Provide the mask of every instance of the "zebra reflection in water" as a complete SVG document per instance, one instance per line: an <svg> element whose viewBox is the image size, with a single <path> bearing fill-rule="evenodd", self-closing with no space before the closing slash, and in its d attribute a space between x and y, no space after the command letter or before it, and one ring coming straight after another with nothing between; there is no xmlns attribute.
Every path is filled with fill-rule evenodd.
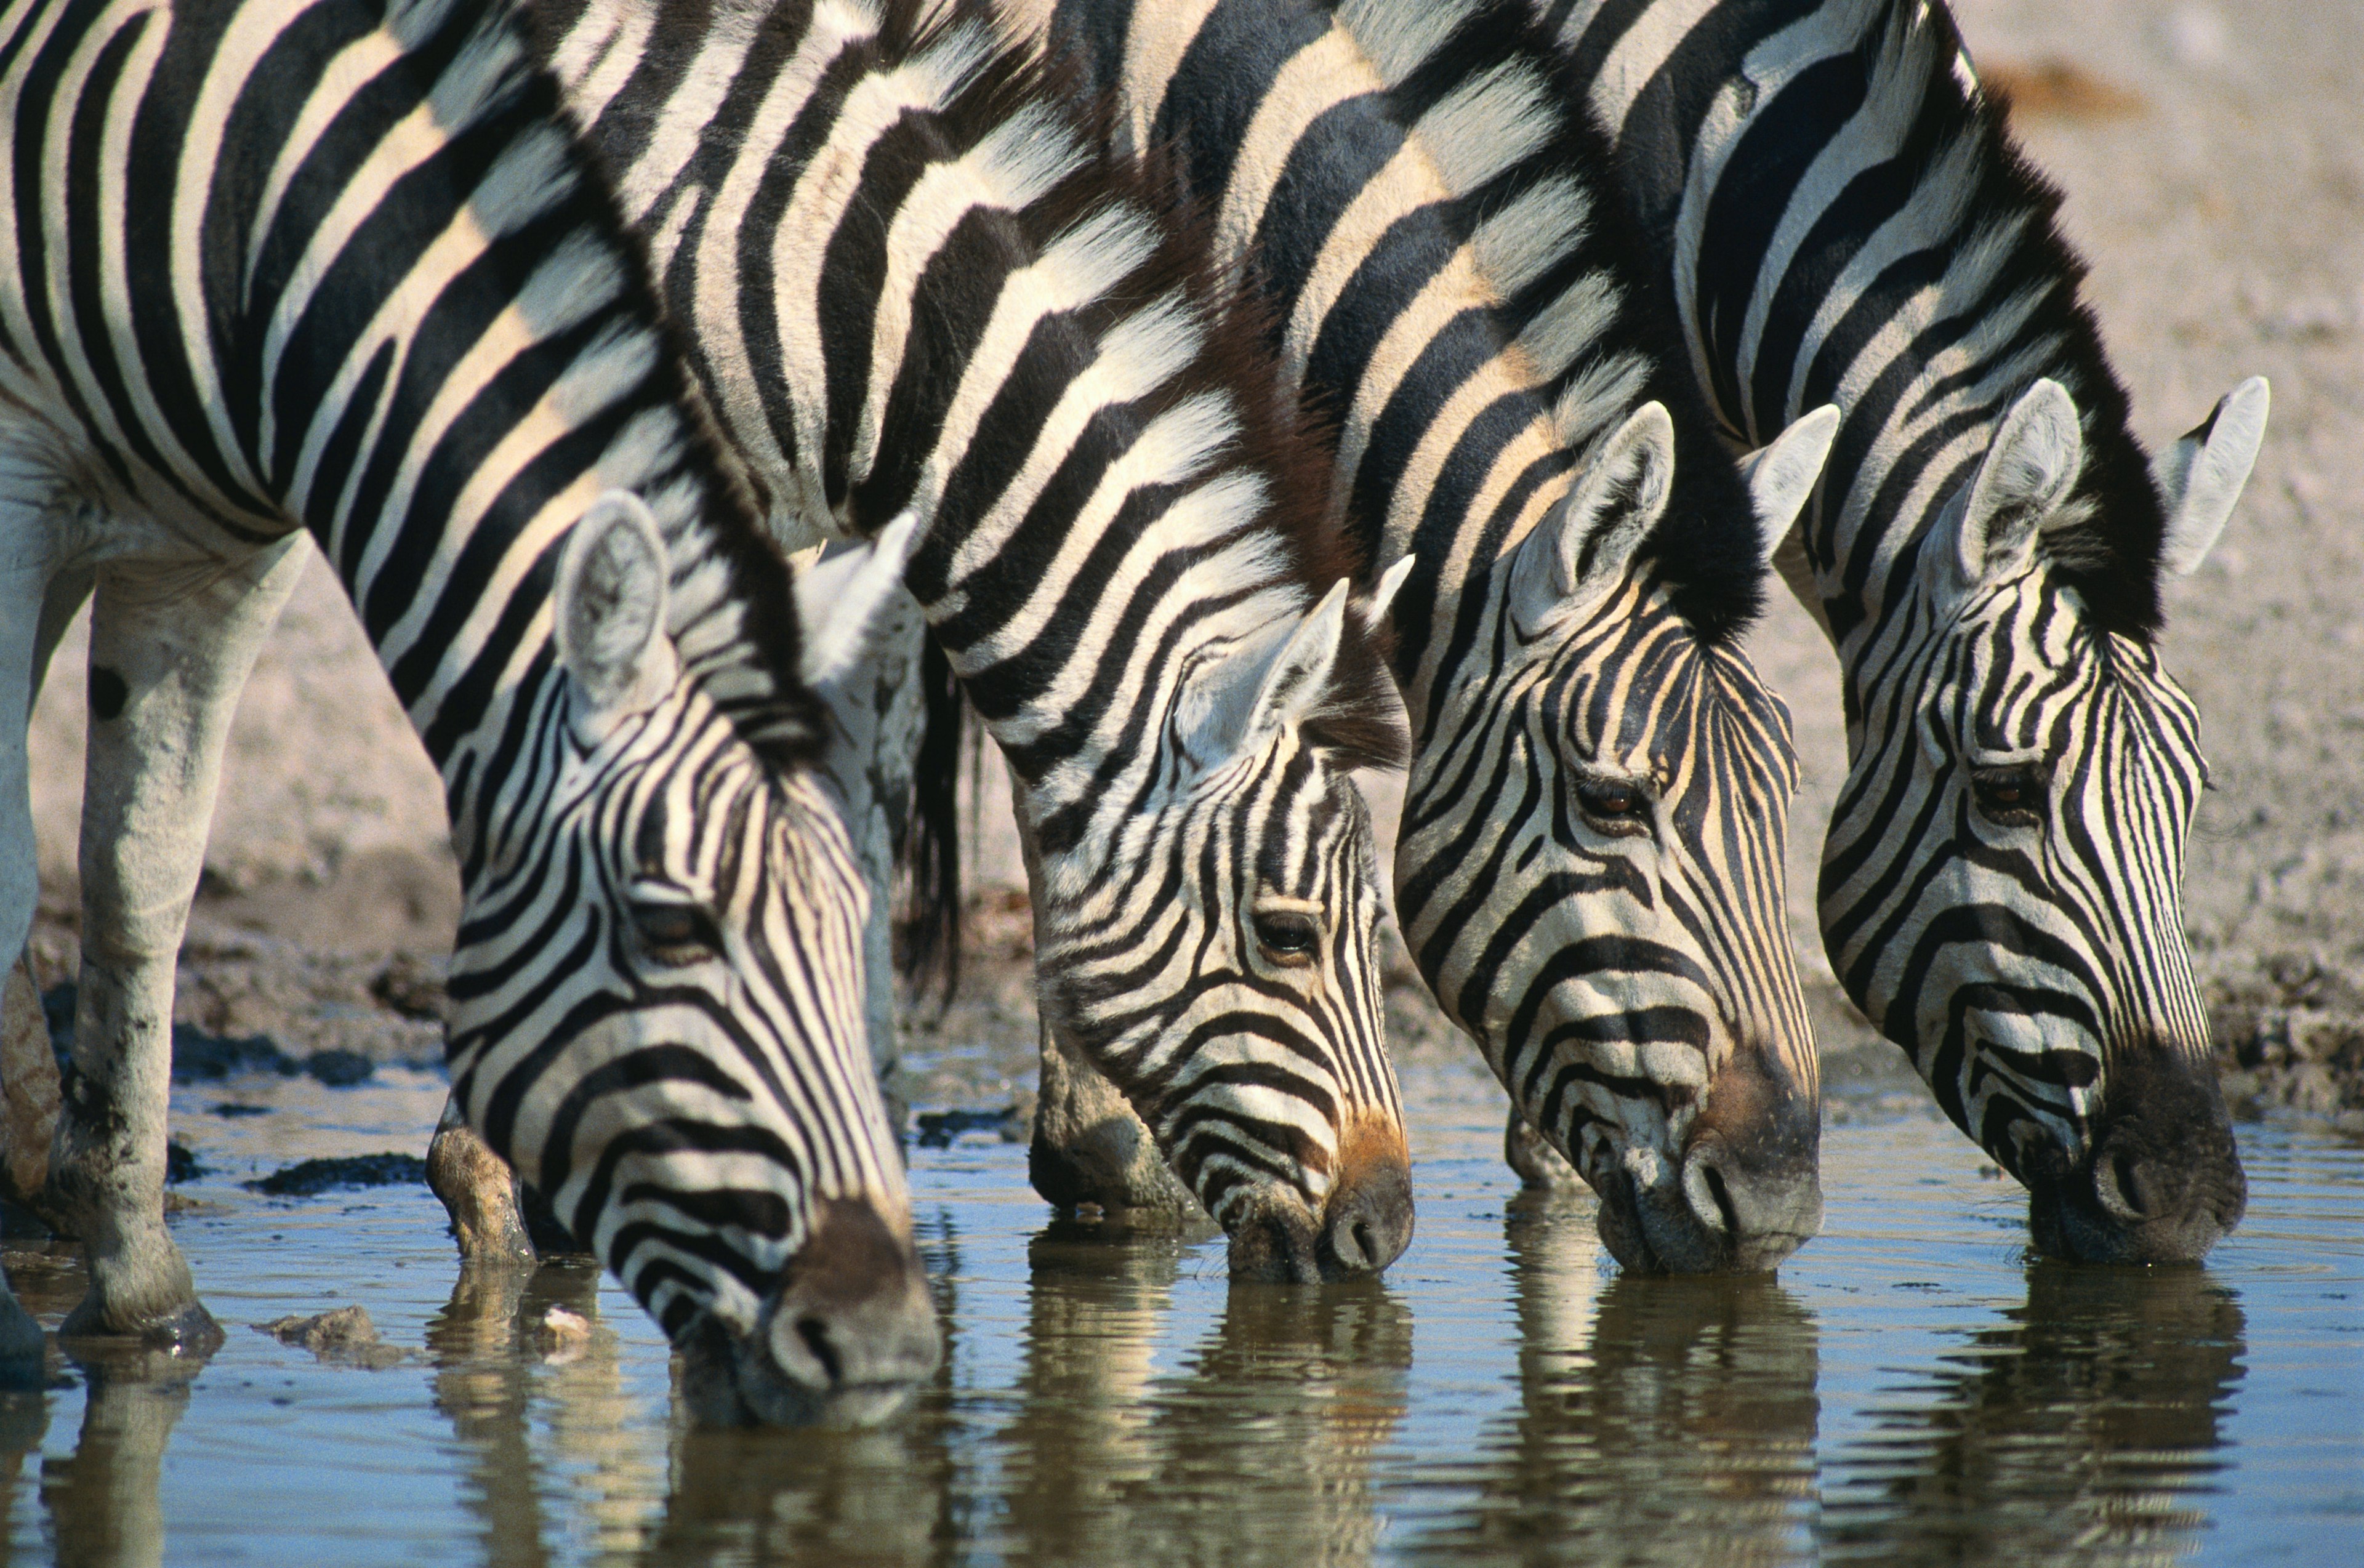
<svg viewBox="0 0 2364 1568"><path fill-rule="evenodd" d="M1767 1275L1600 1279L1600 1249L1578 1200L1529 1192L1511 1202L1503 1225L1516 1286L1520 1408L1491 1424L1478 1441L1478 1497L1439 1532L1418 1539L1413 1554L1667 1563L1788 1562L1798 1558L1812 1516L1818 1416L1819 1333L1814 1315Z"/></svg>
<svg viewBox="0 0 2364 1568"><path fill-rule="evenodd" d="M2233 1293L2200 1269L2107 1269L2041 1263L2028 1269L2026 1303L1945 1357L1935 1374L1895 1393L1874 1434L1834 1455L1823 1490L1823 1561L1897 1564L2068 1561L2102 1565L2169 1562L2193 1550L2207 1521L2200 1498L2224 1467L2225 1421L2247 1354L2245 1316Z"/></svg>

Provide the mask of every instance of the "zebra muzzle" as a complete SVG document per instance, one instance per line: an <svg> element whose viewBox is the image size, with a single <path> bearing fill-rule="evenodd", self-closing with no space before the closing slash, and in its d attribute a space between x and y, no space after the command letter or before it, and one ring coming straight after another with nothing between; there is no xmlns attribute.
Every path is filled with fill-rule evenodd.
<svg viewBox="0 0 2364 1568"><path fill-rule="evenodd" d="M813 1229L763 1308L753 1333L740 1338L709 1318L685 1345L684 1396L702 1422L728 1425L868 1425L894 1414L941 1363L941 1335L920 1262L909 1237L891 1228L868 1201L831 1197L816 1205Z"/></svg>

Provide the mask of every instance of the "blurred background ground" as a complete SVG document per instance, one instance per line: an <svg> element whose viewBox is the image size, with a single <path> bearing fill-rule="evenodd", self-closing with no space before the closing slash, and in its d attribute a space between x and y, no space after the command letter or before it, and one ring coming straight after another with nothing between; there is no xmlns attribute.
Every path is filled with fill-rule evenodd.
<svg viewBox="0 0 2364 1568"><path fill-rule="evenodd" d="M2236 1095L2364 1120L2364 144L2354 117L2364 78L2364 32L2353 5L2255 0L1958 0L1957 10L1984 73L2016 95L2015 126L2037 162L2067 191L2065 225L2093 267L2090 294L2148 441L2191 428L2240 378L2269 375L2275 402L2265 451L2225 540L2197 575L2169 588L2169 663L2200 700L2216 785L2201 808L2187 879L2189 923ZM435 983L458 909L437 784L329 575L316 560L247 691L233 739L180 991L183 1019L209 1031L271 1034L296 1055L338 1044L389 1061L413 1060L435 1027ZM1029 929L1003 792L989 769L971 880L978 917L961 1002L939 1018L922 1008L910 1038L905 1096L918 1107L1007 1104L1032 1077ZM1812 924L1813 861L1844 762L1833 659L1802 615L1779 594L1752 651L1796 715L1805 777L1792 828L1792 916L1834 1083L1893 1075L1894 1062L1835 995ZM33 724L34 789L45 893L34 958L45 984L70 977L84 679L79 628L61 653ZM1411 1072L1429 1052L1457 1052L1416 980L1399 962L1389 991L1394 1037Z"/></svg>

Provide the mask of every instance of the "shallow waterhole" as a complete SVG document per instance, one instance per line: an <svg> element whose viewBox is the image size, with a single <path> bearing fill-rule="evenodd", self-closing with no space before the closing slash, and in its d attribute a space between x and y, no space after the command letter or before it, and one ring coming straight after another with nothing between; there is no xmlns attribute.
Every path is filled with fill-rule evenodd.
<svg viewBox="0 0 2364 1568"><path fill-rule="evenodd" d="M175 1230L229 1342L201 1368L57 1364L49 1391L0 1396L0 1458L10 1560L204 1562L2355 1562L2364 1537L2364 1149L2296 1126L2245 1127L2249 1218L2202 1269L2141 1271L2030 1265L2019 1193L1932 1116L1857 1107L1824 1134L1825 1229L1771 1282L1620 1280L1593 1240L1589 1207L1521 1200L1499 1158L1499 1093L1475 1066L1406 1071L1420 1191L1418 1238L1381 1284L1303 1290L1230 1285L1216 1243L1052 1224L1024 1182L1024 1148L977 1136L912 1154L919 1229L946 1329L945 1373L905 1414L875 1431L692 1432L676 1418L663 1340L625 1295L585 1268L462 1287L438 1207L421 1186L270 1201L239 1183L307 1155L421 1150L442 1095L431 1075L386 1073L363 1090L234 1083L177 1091L173 1127L206 1167ZM321 1362L251 1327L357 1303L411 1360L377 1372ZM17 1289L50 1327L81 1292L76 1257L17 1240L7 1259ZM555 1304L593 1320L589 1343L545 1355L531 1328ZM269 1112L222 1118L210 1106L255 1097Z"/></svg>

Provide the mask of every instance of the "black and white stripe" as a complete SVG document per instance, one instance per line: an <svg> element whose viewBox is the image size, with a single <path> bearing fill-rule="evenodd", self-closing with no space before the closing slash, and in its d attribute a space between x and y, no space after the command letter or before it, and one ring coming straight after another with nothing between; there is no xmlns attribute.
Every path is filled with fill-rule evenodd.
<svg viewBox="0 0 2364 1568"><path fill-rule="evenodd" d="M1786 715L1734 643L1758 606L1760 504L1777 537L1812 480L1822 421L1758 469L1756 496L1722 446L1649 303L1648 273L1611 213L1605 146L1568 108L1548 43L1512 6L1468 1L1044 0L1024 10L1119 101L1118 134L1134 147L1169 150L1229 264L1266 299L1288 394L1338 433L1332 510L1377 560L1413 557L1392 614L1415 743L1395 872L1400 914L1414 957L1449 1012L1482 1046L1523 1116L1603 1195L1602 1234L1628 1265L1688 1269L1770 1266L1812 1231L1819 1217L1815 1057L1786 926L1781 865L1795 767Z"/></svg>
<svg viewBox="0 0 2364 1568"><path fill-rule="evenodd" d="M1535 0L1556 30L1592 107L1615 131L1627 192L1672 289L1695 375L1727 428L1745 439L1824 401L1845 410L1825 482L1782 564L1837 649L1845 673L1851 767L1825 845L1820 911L1832 963L1857 1004L1913 1058L1948 1115L2031 1189L2035 1240L2053 1253L2117 1261L2198 1257L2241 1215L2245 1183L2215 1081L2179 906L2185 837L2204 773L2193 706L2159 666L2160 580L2195 568L2229 515L2263 434L2265 384L2247 383L2155 465L2147 462L2079 285L2083 271L2053 223L2059 197L2023 160L1984 95L1950 17L1933 0Z"/></svg>
<svg viewBox="0 0 2364 1568"><path fill-rule="evenodd" d="M1366 817L1347 771L1400 751L1399 710L1359 608L1343 596L1354 562L1321 520L1319 463L1269 395L1269 369L1222 330L1219 298L1136 173L1106 157L1070 98L1010 49L982 6L843 0L719 8L685 0L566 0L541 10L549 57L643 234L707 392L786 540L869 533L907 514L920 529L908 582L1014 773L1032 862L1040 990L1046 1023L1124 1092L1179 1176L1232 1235L1234 1268L1289 1275L1385 1266L1410 1235L1409 1171L1371 956L1378 904Z"/></svg>
<svg viewBox="0 0 2364 1568"><path fill-rule="evenodd" d="M724 1408L791 1413L840 1382L908 1383L935 1362L934 1329L909 1243L906 1184L859 1031L861 888L839 822L806 768L820 730L798 661L831 652L799 641L786 570L719 462L615 212L510 17L452 0L190 0L173 6L28 0L0 10L0 89L11 156L0 161L0 416L12 550L51 544L33 685L67 614L95 586L93 665L119 695L93 710L94 797L152 799L126 831L142 841L88 878L82 1013L48 1194L94 1250L83 1328L118 1332L206 1323L160 1219L172 944L193 889L227 713L275 605L244 590L247 577L284 582L307 532L336 570L445 784L466 898L451 973L450 1058L457 1104L676 1340L713 1363ZM799 1296L798 1264L817 1249L880 1258L870 1327L847 1329Z"/></svg>

